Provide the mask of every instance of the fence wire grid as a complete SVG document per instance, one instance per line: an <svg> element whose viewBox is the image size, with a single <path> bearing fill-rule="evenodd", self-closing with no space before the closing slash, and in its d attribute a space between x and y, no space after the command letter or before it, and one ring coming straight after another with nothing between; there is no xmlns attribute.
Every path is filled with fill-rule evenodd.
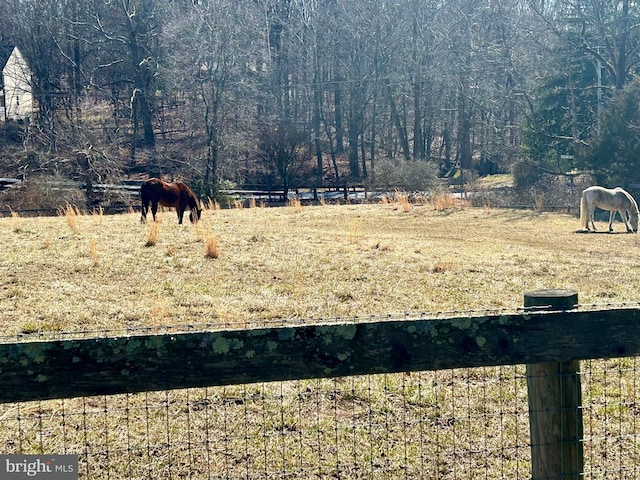
<svg viewBox="0 0 640 480"><path fill-rule="evenodd" d="M0 405L0 443L4 454L79 454L80 479L252 479L320 478L531 479L529 423L525 366L509 366L305 380L31 402ZM638 479L640 443L637 430L637 358L581 362L586 479Z"/></svg>

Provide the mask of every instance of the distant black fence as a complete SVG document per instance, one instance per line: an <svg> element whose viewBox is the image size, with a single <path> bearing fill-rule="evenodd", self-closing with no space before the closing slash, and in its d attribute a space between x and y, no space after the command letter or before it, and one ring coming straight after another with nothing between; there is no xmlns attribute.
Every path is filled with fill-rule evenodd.
<svg viewBox="0 0 640 480"><path fill-rule="evenodd" d="M375 194L368 190L366 185L356 185L327 186L317 187L298 187L287 189L281 186L248 185L241 188L221 190L227 195L246 201L253 199L257 202L276 203L282 203L294 198L307 201L366 200Z"/></svg>
<svg viewBox="0 0 640 480"><path fill-rule="evenodd" d="M257 204L283 204L291 199L295 198L305 201L348 201L365 200L375 195L368 191L364 185L351 185L316 187L301 187L286 189L281 186L248 185L241 188L225 189L221 192L231 198L246 204L253 201ZM111 183L91 183L92 191L95 195L113 194L119 195L133 207L138 207L139 190L143 180L126 180L119 184ZM52 188L61 189L75 189L86 190L86 184L69 180L51 182ZM39 209L27 209L17 210L17 213L24 215L56 215L57 209L52 208L43 208ZM13 178L0 178L0 191L21 186L22 180ZM102 205L102 210L106 213L119 213L129 209L130 205ZM0 216L11 216L12 210L0 208Z"/></svg>
<svg viewBox="0 0 640 480"><path fill-rule="evenodd" d="M265 197L269 200L279 201L286 200L283 195L285 191L289 192L293 195L313 195L317 199L324 194L339 194L344 198L354 194L366 194L367 190L365 185L358 184L350 185L345 184L341 185L314 187L292 187L286 190L283 186L255 185L245 185L239 188L223 189L224 192L231 195ZM94 192L119 191L127 193L137 196L144 180L125 180L119 184L109 183L91 183ZM15 178L4 178L0 177L0 191L19 186L22 184L22 180ZM50 182L60 188L71 187L82 189L86 189L86 184L69 180Z"/></svg>
<svg viewBox="0 0 640 480"><path fill-rule="evenodd" d="M344 184L329 186L304 186L287 189L277 185L245 185L239 188L224 189L220 192L227 196L227 203L221 207L261 205L282 206L294 198L304 203L339 203L343 202L352 203L374 202L395 197L403 188L390 188L386 190L373 190L363 184ZM94 196L99 197L109 194L118 199L117 203L102 202L93 208L107 214L113 214L139 208L139 189L144 180L125 180L121 183L93 183L92 190ZM579 202L551 204L543 203L524 204L520 201L497 202L486 198L486 192L463 192L453 189L446 190L456 198L468 200L474 205L495 208L503 208L547 211L574 214L579 213ZM37 208L35 209L17 209L15 213L25 216L49 216L58 214L58 208ZM53 182L53 188L86 190L85 184L69 180ZM22 180L13 178L0 178L0 192L20 185ZM422 192L408 193L410 201L418 202L428 200L429 194ZM0 217L10 216L13 212L0 204ZM602 216L604 212L598 211L596 215Z"/></svg>
<svg viewBox="0 0 640 480"><path fill-rule="evenodd" d="M107 183L92 183L92 189L93 193L98 195L108 193L120 195L126 202L116 205L105 205L95 208L105 213L120 213L129 210L133 206L137 206L140 188L142 181L130 180L119 184ZM64 191L74 189L86 190L86 185L82 183L71 180L64 180L60 181L49 181L46 185L50 188ZM49 216L59 214L59 208L33 208L31 209L18 209L14 212L24 216ZM14 178L0 178L0 192L18 187L22 184L22 180ZM4 217L12 215L14 211L7 208L0 208L0 217Z"/></svg>

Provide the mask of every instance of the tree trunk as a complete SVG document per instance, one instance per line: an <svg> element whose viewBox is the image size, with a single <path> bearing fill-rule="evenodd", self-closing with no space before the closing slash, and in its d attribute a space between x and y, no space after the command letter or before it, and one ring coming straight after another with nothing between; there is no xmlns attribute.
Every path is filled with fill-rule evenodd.
<svg viewBox="0 0 640 480"><path fill-rule="evenodd" d="M342 121L342 89L341 85L342 79L340 75L336 75L334 94L334 98L336 139L336 153L340 154L344 152L344 129Z"/></svg>
<svg viewBox="0 0 640 480"><path fill-rule="evenodd" d="M388 98L391 110L392 120L395 126L399 136L400 145L404 156L405 160L409 161L411 157L406 129L403 125L401 120L393 94L389 85L387 85Z"/></svg>
<svg viewBox="0 0 640 480"><path fill-rule="evenodd" d="M348 127L349 144L348 148L348 152L350 176L353 178L359 178L360 174L358 152L358 140L359 136L358 121L355 117L355 115L350 115Z"/></svg>
<svg viewBox="0 0 640 480"><path fill-rule="evenodd" d="M155 147L155 140L151 102L151 90L152 74L148 71L149 67L147 58L143 62L142 50L138 42L137 24L131 23L136 20L134 16L134 20L130 20L129 29L129 37L128 46L133 68L134 93L136 102L132 102L136 110L136 118L142 122L144 145L148 147Z"/></svg>
<svg viewBox="0 0 640 480"><path fill-rule="evenodd" d="M413 91L414 113L414 125L413 158L416 160L423 160L425 156L424 139L422 124L422 111L421 107L422 89L422 82L417 76L414 80Z"/></svg>
<svg viewBox="0 0 640 480"><path fill-rule="evenodd" d="M336 153L337 153L333 146L334 145L333 140L331 129L327 122L322 109L320 109L320 113L324 127L325 133L327 137L329 145L332 165L334 172L336 186L340 180L340 175L337 163Z"/></svg>
<svg viewBox="0 0 640 480"><path fill-rule="evenodd" d="M320 139L321 131L321 107L322 96L320 80L320 67L318 63L319 61L316 53L315 60L314 83L314 105L313 122L314 144L316 160L316 172L318 185L323 185L323 163L321 143Z"/></svg>
<svg viewBox="0 0 640 480"><path fill-rule="evenodd" d="M207 161L205 171L205 188L211 192L217 188L218 180L219 135L219 124L220 120L219 115L221 101L220 96L221 88L212 83L210 87L208 99L203 90L203 103L206 105L205 110L205 126L207 134Z"/></svg>
<svg viewBox="0 0 640 480"><path fill-rule="evenodd" d="M414 70L413 79L413 101L414 111L413 134L414 138L413 143L413 160L424 159L424 138L422 128L422 109L421 104L423 81L421 77L421 62L418 56L417 46L418 36L418 26L417 21L414 17L412 32L413 41L412 56L412 61Z"/></svg>
<svg viewBox="0 0 640 480"><path fill-rule="evenodd" d="M471 112L465 99L466 92L461 89L459 93L458 114L458 152L460 165L461 169L470 169L472 166L471 130Z"/></svg>

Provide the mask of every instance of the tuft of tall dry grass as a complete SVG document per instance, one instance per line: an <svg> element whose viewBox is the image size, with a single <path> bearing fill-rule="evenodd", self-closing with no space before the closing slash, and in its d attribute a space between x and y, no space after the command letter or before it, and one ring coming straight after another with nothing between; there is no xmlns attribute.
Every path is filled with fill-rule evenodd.
<svg viewBox="0 0 640 480"><path fill-rule="evenodd" d="M431 205L432 203L434 209L438 211L443 211L452 209L456 207L457 202L453 195L447 192L439 192L434 194L431 200Z"/></svg>
<svg viewBox="0 0 640 480"><path fill-rule="evenodd" d="M353 245L357 245L360 241L361 237L361 228L359 219L355 219L349 223L348 230L348 236L349 244Z"/></svg>
<svg viewBox="0 0 640 480"><path fill-rule="evenodd" d="M210 198L209 197L206 203L206 209L209 210L219 210L221 209L220 205L218 201Z"/></svg>
<svg viewBox="0 0 640 480"><path fill-rule="evenodd" d="M147 223L147 240L145 244L146 247L151 247L157 245L159 239L160 231L160 223L152 221Z"/></svg>
<svg viewBox="0 0 640 480"><path fill-rule="evenodd" d="M59 215L64 215L67 224L71 229L74 233L79 234L79 228L77 222L77 218L81 213L68 202L65 207L59 211Z"/></svg>
<svg viewBox="0 0 640 480"><path fill-rule="evenodd" d="M401 210L405 213L409 213L412 209L412 205L409 196L406 192L401 192L397 191L395 194L395 199Z"/></svg>
<svg viewBox="0 0 640 480"><path fill-rule="evenodd" d="M99 263L99 256L97 252L97 241L96 239L92 237L89 241L89 252L94 266L97 266Z"/></svg>
<svg viewBox="0 0 640 480"><path fill-rule="evenodd" d="M102 207L100 206L97 211L93 209L92 216L96 225L102 225L103 223L104 212Z"/></svg>
<svg viewBox="0 0 640 480"><path fill-rule="evenodd" d="M208 258L218 259L220 257L220 253L218 241L217 237L210 231L208 231L205 238L205 257Z"/></svg>
<svg viewBox="0 0 640 480"><path fill-rule="evenodd" d="M11 213L11 220L12 230L17 233L21 231L22 230L20 218L19 213L15 211L10 207L12 206L7 205L7 207Z"/></svg>
<svg viewBox="0 0 640 480"><path fill-rule="evenodd" d="M302 210L302 205L300 200L297 196L292 198L291 198L287 201L287 205L293 209L295 213L300 213Z"/></svg>
<svg viewBox="0 0 640 480"><path fill-rule="evenodd" d="M200 221L193 225L193 229L195 236L195 241L198 242L202 242L205 240L206 236L206 227L205 222L201 221Z"/></svg>

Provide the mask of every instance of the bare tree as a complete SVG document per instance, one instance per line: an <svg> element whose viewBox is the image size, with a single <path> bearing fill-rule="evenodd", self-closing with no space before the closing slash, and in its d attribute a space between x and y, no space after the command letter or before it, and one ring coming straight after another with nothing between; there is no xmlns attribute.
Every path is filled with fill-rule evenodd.
<svg viewBox="0 0 640 480"><path fill-rule="evenodd" d="M600 63L611 76L615 89L621 90L630 77L630 73L640 64L640 32L638 28L640 17L636 3L630 0L624 0L612 2L607 0L579 0L574 2L559 3L553 8L531 1L531 5L547 27L570 48L584 52Z"/></svg>
<svg viewBox="0 0 640 480"><path fill-rule="evenodd" d="M158 62L161 55L158 50L161 21L161 11L152 0L117 0L112 2L97 2L91 13L93 20L93 26L105 43L106 50L103 54L107 57L100 64L103 75L95 78L128 85L129 93L129 104L134 131L134 145L136 140L140 123L142 123L142 134L143 145L147 147L155 147L155 137L153 116L155 108L155 93L157 85ZM116 73L119 77L113 78L112 73Z"/></svg>
<svg viewBox="0 0 640 480"><path fill-rule="evenodd" d="M307 134L288 122L281 121L276 124L263 126L260 135L260 149L268 166L283 185L285 197L300 179L309 174L311 153L309 147Z"/></svg>
<svg viewBox="0 0 640 480"><path fill-rule="evenodd" d="M183 9L181 16L173 15L174 20L166 30L165 42L172 51L168 56L167 77L171 86L179 91L191 92L195 110L198 114L196 124L200 124L205 135L206 150L203 180L206 194L212 194L220 180L219 166L221 153L225 147L225 136L232 130L240 130L245 134L251 131L250 125L255 121L256 109L251 100L256 94L253 85L263 74L263 52L260 48L263 44L256 28L257 17L255 8L249 3L226 0L203 0L187 9Z"/></svg>

